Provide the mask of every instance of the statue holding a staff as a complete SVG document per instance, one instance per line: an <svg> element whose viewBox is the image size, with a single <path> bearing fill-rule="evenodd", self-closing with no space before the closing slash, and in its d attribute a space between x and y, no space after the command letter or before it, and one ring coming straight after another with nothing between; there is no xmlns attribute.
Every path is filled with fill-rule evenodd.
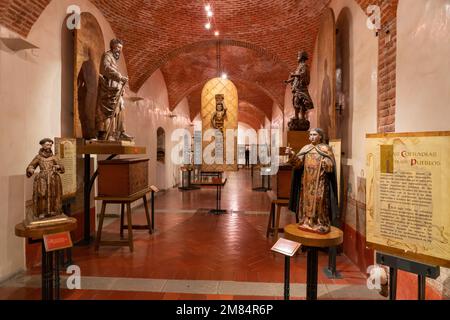
<svg viewBox="0 0 450 320"><path fill-rule="evenodd" d="M124 116L124 110L125 106L123 97L125 86L129 79L121 74L117 63L121 55L123 47L123 42L117 38L110 41L110 50L103 54L101 61L100 68L99 87L98 92L96 117L97 139L101 141L115 140L118 141L132 141L133 138L125 133Z"/></svg>

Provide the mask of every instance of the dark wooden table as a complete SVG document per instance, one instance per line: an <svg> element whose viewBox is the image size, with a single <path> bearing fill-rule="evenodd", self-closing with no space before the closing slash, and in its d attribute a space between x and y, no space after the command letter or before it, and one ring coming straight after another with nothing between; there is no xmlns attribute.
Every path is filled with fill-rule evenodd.
<svg viewBox="0 0 450 320"><path fill-rule="evenodd" d="M46 251L43 239L45 235L47 235L73 231L77 228L77 220L74 218L68 218L68 221L60 224L48 226L44 226L32 228L26 228L23 223L17 224L15 227L15 236L26 238L29 243L41 243L42 251L41 274L42 282L41 289L42 300L60 300L60 272L61 254L64 250L52 251L48 252Z"/></svg>
<svg viewBox="0 0 450 320"><path fill-rule="evenodd" d="M209 211L209 213L214 214L221 214L226 213L227 210L222 210L221 207L221 191L222 187L224 187L227 181L227 178L215 178L211 177L210 179L204 179L199 181L195 181L192 183L193 185L204 186L215 186L216 188L216 209L213 209Z"/></svg>

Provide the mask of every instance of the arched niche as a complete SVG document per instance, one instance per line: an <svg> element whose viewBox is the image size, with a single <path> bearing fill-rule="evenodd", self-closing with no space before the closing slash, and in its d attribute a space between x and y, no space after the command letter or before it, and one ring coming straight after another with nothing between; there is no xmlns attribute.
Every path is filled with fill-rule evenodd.
<svg viewBox="0 0 450 320"><path fill-rule="evenodd" d="M98 82L100 63L101 58L105 51L104 39L102 30L96 18L91 14L87 12L82 12L80 22L82 28L74 30L74 36L75 50L73 87L74 95L73 97L74 101L74 131L75 137L89 139L96 137L95 120Z"/></svg>
<svg viewBox="0 0 450 320"><path fill-rule="evenodd" d="M341 145L342 153L345 158L352 158L352 133L353 111L353 106L350 100L351 89L350 62L351 22L352 21L351 12L348 8L343 8L337 19L336 26L336 138L341 139L342 143Z"/></svg>
<svg viewBox="0 0 450 320"><path fill-rule="evenodd" d="M315 102L317 110L317 118L318 126L322 128L329 139L335 139L336 135L335 112L335 75L336 53L335 55L336 46L335 19L333 9L328 9L322 14L319 31L317 38L317 66L316 64L317 70L318 90Z"/></svg>
<svg viewBox="0 0 450 320"><path fill-rule="evenodd" d="M74 111L73 107L74 97L73 83L74 79L74 33L67 28L67 21L68 17L64 21L61 27L61 114L60 118L61 126L61 137L74 137Z"/></svg>
<svg viewBox="0 0 450 320"><path fill-rule="evenodd" d="M161 127L160 126L157 130L157 162L164 164L165 164L166 151L165 147L166 143L166 139L165 130Z"/></svg>
<svg viewBox="0 0 450 320"><path fill-rule="evenodd" d="M238 127L238 92L236 87L232 81L228 79L214 78L207 82L203 88L201 97L201 108L202 130L204 135L208 130L213 129L213 119L217 111L217 99L223 99L223 104L227 111L222 130L224 136L222 142L216 143L216 147L213 153L217 162L218 152L223 151L223 164L218 163L208 164L204 161L202 168L205 170L218 171L237 171L237 135L233 140L234 150L229 150L226 133L228 129L232 129L236 134ZM212 141L203 140L203 150L208 149Z"/></svg>

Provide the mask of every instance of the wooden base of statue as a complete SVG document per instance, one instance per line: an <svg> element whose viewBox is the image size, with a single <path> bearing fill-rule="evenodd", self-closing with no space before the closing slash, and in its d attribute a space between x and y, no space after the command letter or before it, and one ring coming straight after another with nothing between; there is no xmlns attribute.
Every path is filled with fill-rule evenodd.
<svg viewBox="0 0 450 320"><path fill-rule="evenodd" d="M306 300L317 300L318 265L318 248L327 248L339 246L343 241L343 232L339 229L332 226L330 232L326 234L320 234L302 230L298 228L298 224L289 224L284 229L286 239L300 243L307 251L307 287Z"/></svg>
<svg viewBox="0 0 450 320"><path fill-rule="evenodd" d="M86 144L89 145L103 145L122 146L135 146L135 144L134 140L127 141L125 140L116 141L114 140L98 140L92 139L94 140L86 140Z"/></svg>
<svg viewBox="0 0 450 320"><path fill-rule="evenodd" d="M70 218L64 214L62 214L46 218L38 218L35 216L30 214L23 222L24 226L29 229L43 227L47 227L54 226L60 224L64 224L70 221Z"/></svg>
<svg viewBox="0 0 450 320"><path fill-rule="evenodd" d="M306 145L310 144L309 137L309 132L307 131L288 131L287 134L287 140L288 146L292 148L294 152L298 152Z"/></svg>
<svg viewBox="0 0 450 320"><path fill-rule="evenodd" d="M44 236L54 234L73 231L77 228L77 220L73 218L69 218L66 222L61 224L44 226L32 228L27 228L24 223L17 224L15 227L15 236L26 238L29 244L37 243L41 243L42 251L41 275L42 279L41 291L42 293L42 300L60 300L60 267L63 250L60 250L47 252L43 240Z"/></svg>
<svg viewBox="0 0 450 320"><path fill-rule="evenodd" d="M129 155L146 154L146 148L144 147L118 144L97 142L99 143L91 143L87 142L77 148L77 154L84 155L84 229L83 241L79 244L89 245L92 239L90 225L91 218L90 209L90 195L96 179L98 175L98 170L91 177L91 170L90 155L93 154L110 155L106 160L111 160L119 155Z"/></svg>
<svg viewBox="0 0 450 320"><path fill-rule="evenodd" d="M289 132L290 131L308 131L310 128L310 123L308 120L304 119L297 118L293 117L288 123Z"/></svg>

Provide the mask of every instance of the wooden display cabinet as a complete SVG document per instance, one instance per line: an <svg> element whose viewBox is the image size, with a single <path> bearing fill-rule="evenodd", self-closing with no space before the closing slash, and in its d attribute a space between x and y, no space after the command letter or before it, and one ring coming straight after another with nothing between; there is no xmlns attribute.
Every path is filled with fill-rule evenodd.
<svg viewBox="0 0 450 320"><path fill-rule="evenodd" d="M117 159L113 160L98 161L98 170L99 174L98 181L98 196L103 197L129 197L146 189L149 187L148 178L148 163L149 159Z"/></svg>

